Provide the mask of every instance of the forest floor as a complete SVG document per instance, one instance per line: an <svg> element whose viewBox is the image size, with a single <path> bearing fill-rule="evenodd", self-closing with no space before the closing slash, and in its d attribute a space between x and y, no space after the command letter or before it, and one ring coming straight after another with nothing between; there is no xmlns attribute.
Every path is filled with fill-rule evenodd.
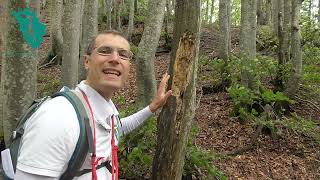
<svg viewBox="0 0 320 180"><path fill-rule="evenodd" d="M289 129L284 128L280 137L274 138L267 134L261 134L258 139L258 143L257 147L250 151L234 156L218 159L211 163L222 171L230 179L320 179L320 146L312 139ZM253 130L252 125L248 124L240 124L237 118L231 116L230 114L233 108L231 100L227 92L222 92L203 93L195 116L194 121L198 126L199 130L194 140L194 144L200 148L214 151L218 153L230 152L241 148L249 144ZM137 93L137 87L135 77L135 63L133 60L128 82L125 86L115 97L125 97L125 105L119 108L126 108L134 104ZM201 53L214 58L217 54L217 45L218 40L217 32L204 30L202 34L201 43ZM39 70L39 77L51 77L49 78L38 78L38 89L42 90L46 83L59 80L61 74L59 66L52 66L52 67ZM163 53L155 58L156 78L159 82L163 73L167 71L170 57L170 53ZM294 110L300 115L307 118L311 117L316 120L320 121L320 114L305 103L300 103L293 106ZM50 38L48 34L40 49L40 56L42 60L46 56L50 46ZM199 81L197 87L200 88L209 82ZM238 38L234 38L232 45L236 44ZM198 73L205 73L200 71Z"/></svg>

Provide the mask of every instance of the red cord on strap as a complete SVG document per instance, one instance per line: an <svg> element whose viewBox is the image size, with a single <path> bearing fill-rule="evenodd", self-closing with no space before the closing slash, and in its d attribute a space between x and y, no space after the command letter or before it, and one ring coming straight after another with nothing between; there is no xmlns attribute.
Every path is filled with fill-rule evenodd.
<svg viewBox="0 0 320 180"><path fill-rule="evenodd" d="M118 147L115 143L114 136L114 115L112 115L112 136L111 140L112 152L112 180L118 180L118 159L117 155Z"/></svg>
<svg viewBox="0 0 320 180"><path fill-rule="evenodd" d="M91 157L92 173L92 180L97 180L97 178L96 167L98 163L101 158L98 158L97 160L96 153L96 132L94 118L92 109L90 104L88 100L88 98L85 93L81 90L81 91L86 102L89 108L91 116L93 128L93 142L94 146L93 147L93 151Z"/></svg>
<svg viewBox="0 0 320 180"><path fill-rule="evenodd" d="M96 169L97 166L100 159L101 161L102 157L98 158L96 156L96 132L94 118L92 109L87 97L85 93L81 90L81 91L88 106L91 114L92 119L93 131L93 144L94 142L93 152L91 157L92 173L92 180L97 180L97 176ZM114 136L114 115L112 115L112 136L111 140L112 154L112 180L118 180L118 156L117 158L118 147L115 143Z"/></svg>

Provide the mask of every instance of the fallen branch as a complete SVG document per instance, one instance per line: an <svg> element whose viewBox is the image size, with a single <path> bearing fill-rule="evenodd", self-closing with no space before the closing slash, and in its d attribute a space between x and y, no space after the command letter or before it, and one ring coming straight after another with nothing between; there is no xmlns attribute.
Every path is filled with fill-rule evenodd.
<svg viewBox="0 0 320 180"><path fill-rule="evenodd" d="M319 113L320 111L320 109L317 105L310 101L306 100L303 99L298 97L299 96L295 96L293 97L303 102L308 103L310 104L318 110Z"/></svg>
<svg viewBox="0 0 320 180"><path fill-rule="evenodd" d="M39 70L48 66L52 65L57 57L57 55L55 56L47 63L43 65L42 65L38 68Z"/></svg>

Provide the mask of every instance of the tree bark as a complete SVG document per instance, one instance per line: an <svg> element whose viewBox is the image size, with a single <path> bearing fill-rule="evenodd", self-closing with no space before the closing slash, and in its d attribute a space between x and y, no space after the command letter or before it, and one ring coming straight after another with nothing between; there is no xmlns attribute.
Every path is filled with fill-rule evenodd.
<svg viewBox="0 0 320 180"><path fill-rule="evenodd" d="M84 9L82 17L82 30L81 43L80 48L81 46L80 53L80 59L78 69L79 73L78 81L80 81L86 79L86 71L84 65L84 54L86 53L86 49L91 40L98 34L98 0L85 0Z"/></svg>
<svg viewBox="0 0 320 180"><path fill-rule="evenodd" d="M222 68L222 73L221 75L224 86L226 86L229 84L229 80L227 78L228 76L227 67L229 59L229 44L231 43L230 32L229 20L230 14L229 10L228 10L230 6L230 0L225 0L223 1L219 1L219 21L220 39L220 43L219 54L220 58L224 60L224 64Z"/></svg>
<svg viewBox="0 0 320 180"><path fill-rule="evenodd" d="M0 64L2 64L1 68L3 66L5 57L5 53L4 48L6 47L5 42L5 33L7 29L6 24L7 26L7 16L6 12L2 12L2 13L0 16ZM3 96L3 90L1 82L3 82L3 79L1 79L0 84L0 139L1 143L5 142L4 141L4 137L3 114L3 108L2 108L4 103ZM8 1L9 0L6 0L2 1L2 7L7 7ZM2 77L4 72L2 68L1 74L2 72Z"/></svg>
<svg viewBox="0 0 320 180"><path fill-rule="evenodd" d="M285 63L289 61L290 59L290 46L291 28L291 1L293 0L284 0L284 9L283 26L283 40L284 60Z"/></svg>
<svg viewBox="0 0 320 180"><path fill-rule="evenodd" d="M257 24L260 25L264 25L263 12L263 7L262 9L263 4L263 0L257 0Z"/></svg>
<svg viewBox="0 0 320 180"><path fill-rule="evenodd" d="M63 34L64 40L63 48L62 67L62 76L61 81L63 86L67 86L71 88L75 88L75 87L78 82L78 74L79 52L80 29L80 17L79 19L81 8L81 1L75 0L68 0L65 5L64 20L63 24L64 28Z"/></svg>
<svg viewBox="0 0 320 180"><path fill-rule="evenodd" d="M320 0L318 2L318 28L320 28Z"/></svg>
<svg viewBox="0 0 320 180"><path fill-rule="evenodd" d="M120 32L122 31L121 27L122 29L121 24L122 26L121 19L121 14L123 3L122 5L122 0L116 0L117 4L116 6L117 10L116 13L117 11L116 19L117 23L117 27L116 25L118 31Z"/></svg>
<svg viewBox="0 0 320 180"><path fill-rule="evenodd" d="M153 98L156 92L156 84L154 66L155 53L157 48L160 36L162 26L164 17L164 11L166 0L159 0L157 1L149 1L148 4L149 13L146 19L145 28L140 42L138 46L138 51L136 57L136 70L138 90L138 94L139 106L143 107L149 104Z"/></svg>
<svg viewBox="0 0 320 180"><path fill-rule="evenodd" d="M241 19L240 40L240 49L241 53L247 56L249 57L247 58L254 59L256 56L256 0L241 0Z"/></svg>
<svg viewBox="0 0 320 180"><path fill-rule="evenodd" d="M287 87L285 92L289 97L293 97L298 89L301 76L302 68L302 57L301 42L300 25L299 27L300 15L300 11L302 3L302 0L292 0L292 17L291 21L292 25L292 31L291 38L292 38L291 42L292 48L291 46L292 52L292 67L293 67L291 76L289 81L288 82Z"/></svg>
<svg viewBox="0 0 320 180"><path fill-rule="evenodd" d="M210 22L211 23L213 23L214 13L214 6L215 0L212 0L211 9ZM229 18L229 17L228 16L228 18Z"/></svg>
<svg viewBox="0 0 320 180"><path fill-rule="evenodd" d="M284 20L283 13L284 12L280 11L278 13L278 38L279 42L278 51L278 71L276 79L276 84L279 90L280 89L282 92L283 88L284 69L285 61L285 51L284 46L285 48L284 42L285 44L284 38L285 32L283 26L284 28ZM283 10L284 0L278 0L278 7Z"/></svg>
<svg viewBox="0 0 320 180"><path fill-rule="evenodd" d="M137 15L138 13L138 0L133 0L135 1L134 4L134 10L136 13Z"/></svg>
<svg viewBox="0 0 320 180"><path fill-rule="evenodd" d="M105 12L106 10L107 23L106 21L107 26L107 30L111 30L112 29L112 25L111 21L112 23L112 19L111 10L112 12L111 4L111 0L105 0L106 8Z"/></svg>
<svg viewBox="0 0 320 180"><path fill-rule="evenodd" d="M60 64L62 60L63 50L63 43L62 26L62 22L61 24L63 13L63 0L51 0L53 1L49 1L50 11L50 15L51 19L50 22L51 31L50 35L51 39L51 49L52 55L48 57L56 56L56 60L57 64ZM47 60L50 61L50 59Z"/></svg>
<svg viewBox="0 0 320 180"><path fill-rule="evenodd" d="M130 41L131 41L131 37L134 29L134 4L135 6L134 2L136 1L132 0L129 0L129 21L128 30L127 37L129 40Z"/></svg>
<svg viewBox="0 0 320 180"><path fill-rule="evenodd" d="M152 179L175 180L181 180L182 172L184 164L185 154L188 138L195 112L196 82L198 60L200 29L200 23L201 19L200 14L201 10L200 5L200 0L177 0L174 31L173 48L171 56L171 60L169 73L174 75L173 76L169 83L173 92L173 96L171 96L161 112L157 122L158 133L156 151L153 163L152 174Z"/></svg>
<svg viewBox="0 0 320 180"><path fill-rule="evenodd" d="M206 0L206 14L205 19L206 23L209 23L210 18L209 17L209 6L210 8L209 3L210 0Z"/></svg>
<svg viewBox="0 0 320 180"><path fill-rule="evenodd" d="M24 0L19 0L13 1L9 0L6 10L7 22L4 34L4 40L5 44L4 48L2 64L1 77L2 111L1 118L3 122L4 137L7 144L11 136L13 129L22 113L26 110L36 96L36 80L38 56L38 49L32 47L22 39L22 26L15 17L10 14L14 12L21 12L23 8L27 8L27 2ZM37 7L30 6L36 14ZM29 15L25 15L27 19L35 20Z"/></svg>
<svg viewBox="0 0 320 180"><path fill-rule="evenodd" d="M274 35L276 36L278 33L278 15L279 11L281 11L279 6L278 8L278 0L272 0L272 19L273 27Z"/></svg>
<svg viewBox="0 0 320 180"><path fill-rule="evenodd" d="M241 19L240 40L240 51L243 57L242 62L244 66L251 64L250 60L251 61L253 61L256 57L256 0L241 0ZM254 76L248 69L249 68L244 68L243 72L242 73L242 82L244 86L254 90L258 88L255 82L256 80Z"/></svg>
<svg viewBox="0 0 320 180"><path fill-rule="evenodd" d="M266 8L266 11L265 24L271 27L272 11L272 4L271 0L266 0L266 6L265 4Z"/></svg>

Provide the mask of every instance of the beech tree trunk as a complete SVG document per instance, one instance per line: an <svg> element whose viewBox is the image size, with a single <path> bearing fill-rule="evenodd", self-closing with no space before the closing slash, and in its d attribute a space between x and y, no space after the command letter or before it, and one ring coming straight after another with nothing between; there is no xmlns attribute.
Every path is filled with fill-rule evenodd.
<svg viewBox="0 0 320 180"><path fill-rule="evenodd" d="M283 28L283 42L284 60L285 63L289 61L290 59L290 46L291 28L291 12L292 8L291 4L292 0L284 0L284 5Z"/></svg>
<svg viewBox="0 0 320 180"><path fill-rule="evenodd" d="M257 24L260 25L264 25L264 21L263 10L263 0L257 0Z"/></svg>
<svg viewBox="0 0 320 180"><path fill-rule="evenodd" d="M231 43L230 32L229 20L230 16L230 10L229 12L230 4L230 0L226 0L222 1L219 1L219 20L220 40L220 45L219 54L220 58L224 60L224 64L222 68L222 73L221 75L224 86L227 86L229 83L227 79L228 76L227 67L229 59L229 49L230 51L229 44Z"/></svg>
<svg viewBox="0 0 320 180"><path fill-rule="evenodd" d="M320 28L320 0L318 2L318 28Z"/></svg>
<svg viewBox="0 0 320 180"><path fill-rule="evenodd" d="M131 37L134 29L134 4L135 0L129 0L129 21L128 30L127 37L129 40L130 41L131 41Z"/></svg>
<svg viewBox="0 0 320 180"><path fill-rule="evenodd" d="M116 16L117 26L116 26L118 31L121 32L122 28L121 30L122 27L120 26L122 25L121 20L121 14L123 3L122 5L122 0L116 0L117 3L116 8L117 8L116 12L117 12Z"/></svg>
<svg viewBox="0 0 320 180"><path fill-rule="evenodd" d="M23 38L24 34L21 31L23 28L19 21L16 17L23 17L23 15L10 15L14 12L17 13L22 11L23 8L27 8L27 0L18 0L14 1L8 0L5 13L6 19L6 25L4 31L4 44L1 74L1 89L2 99L0 103L2 103L1 118L3 122L4 138L7 144L12 134L12 131L21 115L28 107L35 98L36 96L36 82L38 55L38 47L31 47L32 45L26 42ZM29 19L35 21L37 20L28 15L24 15ZM30 6L37 15L37 7ZM31 28L35 28L32 25Z"/></svg>
<svg viewBox="0 0 320 180"><path fill-rule="evenodd" d="M266 13L265 24L271 27L272 11L272 4L271 0L266 0L266 6L265 4L266 8Z"/></svg>
<svg viewBox="0 0 320 180"><path fill-rule="evenodd" d="M211 9L210 22L211 23L213 23L214 13L214 6L215 0L212 0Z"/></svg>
<svg viewBox="0 0 320 180"><path fill-rule="evenodd" d="M241 0L241 19L240 40L240 50L243 57L242 62L244 66L251 64L252 63L249 61L253 61L256 57L256 0ZM257 89L255 81L256 81L256 79L252 73L247 69L249 68L244 68L242 72L242 82L244 86L249 88L252 89Z"/></svg>
<svg viewBox="0 0 320 180"><path fill-rule="evenodd" d="M291 43L292 55L292 67L293 67L291 76L289 81L288 82L287 87L285 92L289 97L293 97L298 89L302 71L302 57L301 42L300 25L299 27L300 15L300 11L302 3L302 0L292 0L292 17L291 21L292 25Z"/></svg>
<svg viewBox="0 0 320 180"><path fill-rule="evenodd" d="M112 28L112 19L111 10L112 12L111 3L112 5L111 0L105 0L106 8L105 12L106 10L107 23L106 21L107 26L107 30L111 30Z"/></svg>
<svg viewBox="0 0 320 180"><path fill-rule="evenodd" d="M78 72L79 54L79 50L80 28L80 23L81 1L75 0L69 0L65 2L65 7L63 22L64 29L63 33L64 41L63 46L62 69L62 75L61 82L63 86L67 86L70 88L74 88L78 82Z"/></svg>
<svg viewBox="0 0 320 180"><path fill-rule="evenodd" d="M278 71L276 79L276 83L278 87L282 92L283 88L283 82L284 74L285 56L285 51L284 46L285 48L284 42L285 44L284 38L285 34L284 27L284 20L283 13L284 12L280 11L278 13L278 38L279 42L278 51ZM283 10L284 0L278 0L278 7Z"/></svg>
<svg viewBox="0 0 320 180"><path fill-rule="evenodd" d="M146 18L145 27L141 40L138 46L138 51L136 55L136 70L138 90L138 101L139 107L143 107L149 104L153 98L156 92L156 84L154 67L154 63L155 55L159 40L164 17L164 13L166 0L160 0L156 1L148 1L148 6L149 12Z"/></svg>
<svg viewBox="0 0 320 180"><path fill-rule="evenodd" d="M174 29L173 49L172 52L169 73L172 74L172 78L169 83L169 87L173 90L173 96L169 97L167 104L163 108L157 122L158 133L156 151L153 162L152 175L152 179L175 180L181 180L185 157L187 142L193 118L195 113L196 81L198 61L199 44L200 34L200 23L201 19L200 14L201 10L200 5L200 0L177 0Z"/></svg>
<svg viewBox="0 0 320 180"><path fill-rule="evenodd" d="M241 53L249 57L247 58L254 59L256 56L256 0L241 0L241 19L240 40L240 49Z"/></svg>
<svg viewBox="0 0 320 180"><path fill-rule="evenodd" d="M81 46L80 53L80 58L78 72L79 70L79 76L78 81L84 80L86 77L86 71L84 65L84 55L86 51L86 49L89 43L98 33L98 0L85 0L84 9L82 17L82 30L81 43L80 48Z"/></svg>
<svg viewBox="0 0 320 180"><path fill-rule="evenodd" d="M51 21L50 19L51 34L50 32L51 42L51 49L52 55L48 57L51 57L49 58L56 56L56 60L57 64L61 63L62 59L63 51L63 44L62 25L62 17L64 12L63 7L63 0L51 0L53 1L49 1L50 13ZM49 59L48 59L49 61L51 60Z"/></svg>
<svg viewBox="0 0 320 180"><path fill-rule="evenodd" d="M278 33L278 15L279 11L281 11L279 6L278 8L278 0L272 0L272 16L273 30L275 35L279 34Z"/></svg>

